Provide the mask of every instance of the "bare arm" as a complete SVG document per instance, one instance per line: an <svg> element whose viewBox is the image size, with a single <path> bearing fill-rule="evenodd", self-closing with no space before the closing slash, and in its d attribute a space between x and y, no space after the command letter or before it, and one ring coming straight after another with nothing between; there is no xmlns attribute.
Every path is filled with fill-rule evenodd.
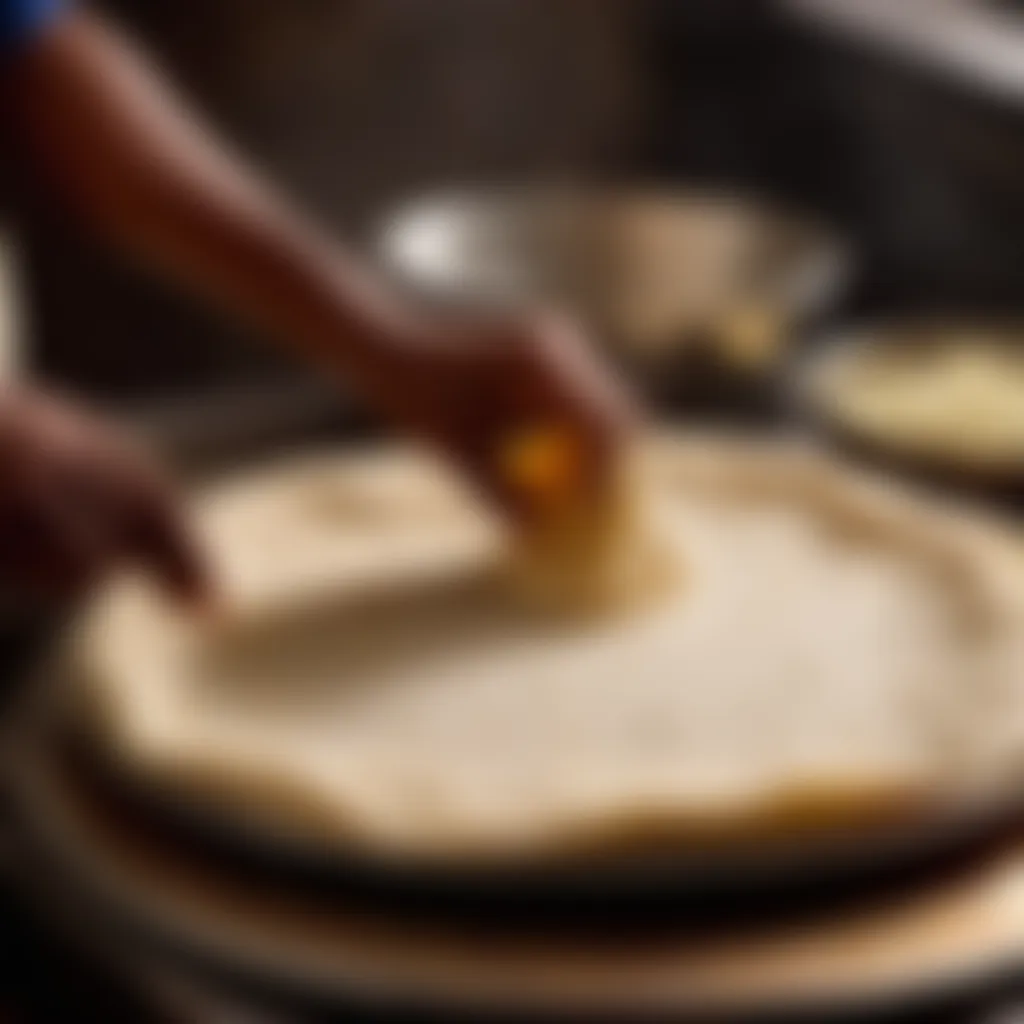
<svg viewBox="0 0 1024 1024"><path fill-rule="evenodd" d="M507 507L511 499L494 473L494 444L512 427L540 419L561 421L585 441L595 470L604 464L624 421L624 403L617 387L567 326L535 322L477 326L426 324L401 305L348 254L290 208L183 109L138 52L109 27L85 13L71 13L10 68L7 90L31 154L101 232L154 262L244 318L252 320L355 389L400 426L429 439L462 466L483 489Z"/></svg>
<svg viewBox="0 0 1024 1024"><path fill-rule="evenodd" d="M167 269L238 314L255 321L333 369L341 369L361 386L374 386L389 342L406 327L396 306L341 250L294 213L177 102L156 73L114 29L81 12L65 17L11 69L8 88L18 125L33 157L70 201L104 234Z"/></svg>

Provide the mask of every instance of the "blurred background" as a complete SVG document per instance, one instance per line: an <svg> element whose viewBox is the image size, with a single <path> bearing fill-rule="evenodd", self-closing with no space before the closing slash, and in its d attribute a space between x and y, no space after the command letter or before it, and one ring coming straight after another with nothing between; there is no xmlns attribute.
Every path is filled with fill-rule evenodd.
<svg viewBox="0 0 1024 1024"><path fill-rule="evenodd" d="M1024 356L1024 5L1016 0L397 0L201 0L103 0L95 5L137 36L194 106L305 209L425 302L470 306L554 300L566 302L586 319L599 341L671 412L757 413L785 421L792 408L788 353L802 353L858 324L878 324L876 336L901 333L903 323L955 325L954 341L999 328L999 349L986 363L942 356L920 385L896 380L885 407L836 398L842 413L877 442L911 440L929 458L961 471L965 425L974 430L981 475L1024 495ZM338 404L297 362L102 247L30 180L11 183L9 241L0 251L0 327L0 354L116 410L180 409L206 445L217 441L197 412L233 395L293 394L302 408ZM27 982L49 999L49 978L74 975L48 951ZM5 952L26 950L34 918L8 908L19 927ZM913 404L923 419L909 423L901 410Z"/></svg>
<svg viewBox="0 0 1024 1024"><path fill-rule="evenodd" d="M108 0L99 5L135 32L214 124L323 221L371 249L378 225L395 205L438 189L495 182L620 181L738 188L785 203L832 225L857 256L857 273L836 313L900 309L1013 309L1024 294L1024 135L1018 122L1023 89L1024 21L1015 3L996 0L906 0L899 4L858 0L609 0L553 4L539 0L313 0L288 5L268 0L210 0L191 6L135 0ZM106 399L166 396L299 374L293 365L104 252L52 207L29 196L19 206L22 280L32 339L26 358L34 366Z"/></svg>

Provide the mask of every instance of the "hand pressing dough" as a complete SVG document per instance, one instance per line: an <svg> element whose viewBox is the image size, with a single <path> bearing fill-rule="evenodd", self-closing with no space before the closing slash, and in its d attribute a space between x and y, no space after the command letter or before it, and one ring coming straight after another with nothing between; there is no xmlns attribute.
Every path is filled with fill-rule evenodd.
<svg viewBox="0 0 1024 1024"><path fill-rule="evenodd" d="M512 435L497 454L507 483L529 512L512 536L503 579L511 595L541 615L567 617L630 614L664 595L679 576L678 552L653 511L645 474L638 471L628 447L600 481L588 481L585 456L572 432L541 426Z"/></svg>
<svg viewBox="0 0 1024 1024"><path fill-rule="evenodd" d="M624 465L604 490L556 509L514 539L506 564L506 583L513 595L539 614L558 617L619 616L638 613L669 594L670 589L682 583L683 570L681 551L670 539L668 526L659 515L656 501L631 466Z"/></svg>
<svg viewBox="0 0 1024 1024"><path fill-rule="evenodd" d="M629 615L576 619L528 614L507 590L505 536L427 462L397 450L285 464L213 489L199 503L199 515L222 567L235 615L215 629L181 623L139 580L123 580L101 599L84 621L79 652L97 736L126 771L153 787L337 850L448 863L557 860L697 843L727 846L842 826L868 826L942 799L1017 782L1024 745L1024 630L1005 540L996 532L929 509L805 454L732 442L668 438L650 442L641 459L645 490L685 571L683 583Z"/></svg>

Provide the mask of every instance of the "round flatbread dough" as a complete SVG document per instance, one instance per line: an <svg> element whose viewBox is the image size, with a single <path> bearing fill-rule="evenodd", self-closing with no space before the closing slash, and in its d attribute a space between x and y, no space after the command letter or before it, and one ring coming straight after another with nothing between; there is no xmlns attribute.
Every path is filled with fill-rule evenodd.
<svg viewBox="0 0 1024 1024"><path fill-rule="evenodd" d="M1005 538L850 475L810 454L732 442L667 438L651 442L642 457L643 485L686 571L679 586L634 614L582 621L540 617L511 598L504 580L505 538L426 459L391 449L286 463L216 487L199 501L199 515L222 569L233 615L203 629L178 619L137 579L119 582L86 617L78 651L99 737L124 770L165 792L206 802L323 847L425 861L541 861L691 843L743 844L772 835L878 822L916 806L1013 779L1024 747L1020 611Z"/></svg>
<svg viewBox="0 0 1024 1024"><path fill-rule="evenodd" d="M969 334L921 345L867 346L840 350L822 365L817 385L827 412L847 431L871 443L936 462L988 471L1018 470L1024 461L1024 351L1019 344Z"/></svg>

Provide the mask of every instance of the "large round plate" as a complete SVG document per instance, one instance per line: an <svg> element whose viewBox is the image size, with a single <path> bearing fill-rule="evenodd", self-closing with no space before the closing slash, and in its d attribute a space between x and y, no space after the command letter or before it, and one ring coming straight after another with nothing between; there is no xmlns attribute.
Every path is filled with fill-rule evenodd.
<svg viewBox="0 0 1024 1024"><path fill-rule="evenodd" d="M507 921L548 913L568 922L601 914L647 920L683 915L692 920L748 919L776 912L856 901L863 892L893 885L938 870L1014 827L1024 815L1024 784L987 792L972 799L943 797L869 826L791 835L723 848L676 847L639 854L519 864L419 863L344 852L220 802L203 803L199 793L186 798L127 775L64 706L61 716L76 774L102 790L110 802L171 844L184 844L213 859L230 864L243 876L298 888L325 898L352 897L378 904L480 918L498 913Z"/></svg>
<svg viewBox="0 0 1024 1024"><path fill-rule="evenodd" d="M843 910L796 920L697 931L686 921L640 930L591 923L590 929L559 933L544 917L513 931L502 920L479 923L381 913L341 900L331 903L281 884L257 883L225 864L154 834L121 811L67 763L46 715L19 722L13 781L25 858L42 890L57 886L69 912L90 915L108 933L220 977L316 1006L333 1004L429 1010L434 1020L653 1021L696 1016L746 1019L803 1013L808 1021L929 1004L979 988L1020 968L1024 953L1024 863L1018 843L1001 844L921 884Z"/></svg>
<svg viewBox="0 0 1024 1024"><path fill-rule="evenodd" d="M500 908L503 914L530 913L539 906L591 913L596 906L633 910L725 914L728 908L742 913L798 898L809 902L920 869L924 865L953 855L1017 817L1024 803L1024 766L1008 763L997 775L925 794L913 793L883 814L826 830L820 818L800 827L715 843L713 837L627 855L621 848L596 857L594 852L478 860L455 856L445 859L386 853L389 846L362 846L349 837L329 842L318 825L284 813L271 801L228 799L205 775L200 786L192 779L161 771L135 760L93 707L75 707L72 702L65 710L78 741L80 771L97 777L99 784L171 841L185 840L262 878L283 877L321 891L354 889L403 902L440 903L449 911L460 905L472 910ZM66 692L88 696L89 688L68 677ZM243 793L251 774L242 777Z"/></svg>

